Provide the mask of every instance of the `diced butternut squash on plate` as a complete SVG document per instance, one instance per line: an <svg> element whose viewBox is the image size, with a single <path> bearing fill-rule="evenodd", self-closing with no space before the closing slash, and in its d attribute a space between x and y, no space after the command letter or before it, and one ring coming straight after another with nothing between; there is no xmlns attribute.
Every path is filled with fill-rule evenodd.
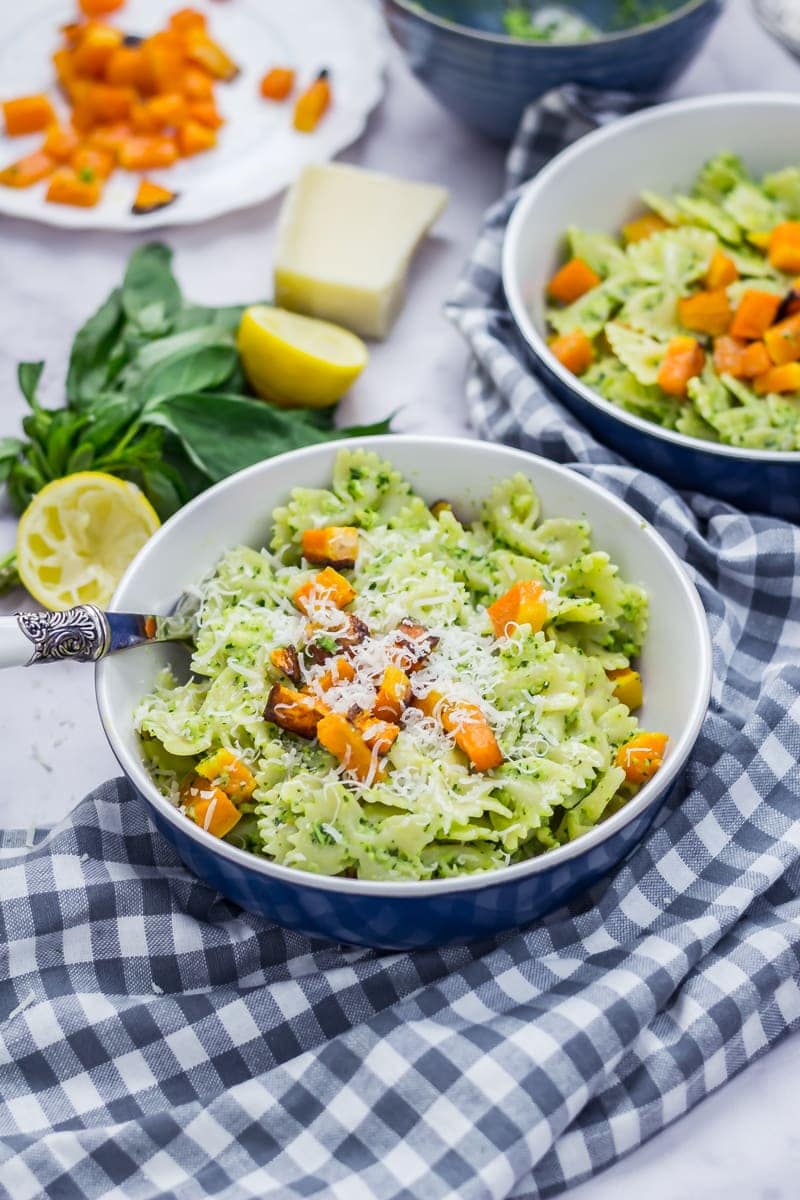
<svg viewBox="0 0 800 1200"><path fill-rule="evenodd" d="M27 188L49 176L53 171L56 165L55 161L48 155L42 151L36 151L8 165L0 171L0 186L12 188Z"/></svg>
<svg viewBox="0 0 800 1200"><path fill-rule="evenodd" d="M61 40L51 57L56 81L70 106L68 121L58 122L51 98L45 92L12 97L0 102L4 132L11 137L44 132L41 150L0 170L0 186L23 188L53 175L47 197L50 202L90 207L100 200L101 184L116 166L137 173L168 168L180 158L199 154L216 146L218 129L225 123L215 100L215 83L235 78L239 67L209 33L204 13L189 6L172 13L166 26L147 36L130 33L111 23L111 15L122 7L124 0L80 0L78 18L59 28ZM130 211L138 215L154 212L174 202L178 193L143 179Z"/></svg>
<svg viewBox="0 0 800 1200"><path fill-rule="evenodd" d="M295 104L292 121L295 130L304 133L312 133L330 106L331 100L331 88L327 70L323 68L312 83L300 95Z"/></svg>
<svg viewBox="0 0 800 1200"><path fill-rule="evenodd" d="M21 136L39 132L44 130L56 121L56 114L48 97L42 93L7 100L2 105L5 133L9 136Z"/></svg>
<svg viewBox="0 0 800 1200"><path fill-rule="evenodd" d="M217 137L215 130L195 120L190 119L179 126L177 133L177 141L180 154L184 157L189 157L210 150L216 145Z"/></svg>
<svg viewBox="0 0 800 1200"><path fill-rule="evenodd" d="M127 170L142 171L161 169L171 166L178 158L178 150L174 140L168 137L148 136L134 136L120 146L118 158L120 166Z"/></svg>
<svg viewBox="0 0 800 1200"><path fill-rule="evenodd" d="M45 198L49 202L78 207L94 207L101 198L103 181L97 177L87 178L68 167L63 167L54 172L50 179Z"/></svg>
<svg viewBox="0 0 800 1200"><path fill-rule="evenodd" d="M75 131L68 127L52 124L47 130L41 149L44 154L48 155L54 160L60 163L68 163L80 144L80 140Z"/></svg>
<svg viewBox="0 0 800 1200"><path fill-rule="evenodd" d="M294 89L295 73L292 68L276 67L268 71L263 77L260 84L260 93L264 98L280 102L286 99Z"/></svg>
<svg viewBox="0 0 800 1200"><path fill-rule="evenodd" d="M160 210L172 204L178 199L179 193L165 187L143 177L139 185L131 210L134 215L146 215Z"/></svg>

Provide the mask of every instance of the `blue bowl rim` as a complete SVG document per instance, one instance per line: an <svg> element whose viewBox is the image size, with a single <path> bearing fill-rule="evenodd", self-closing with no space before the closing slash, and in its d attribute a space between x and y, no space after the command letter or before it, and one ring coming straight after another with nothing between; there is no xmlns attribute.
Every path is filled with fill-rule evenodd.
<svg viewBox="0 0 800 1200"><path fill-rule="evenodd" d="M544 52L567 49L579 53L600 45L612 44L659 32L689 15L693 11L716 2L716 0L686 0L683 5L655 21L633 26L616 33L607 33L586 41L564 42L554 43L514 37L507 34L484 31L439 16L426 10L413 0L384 0L387 4L400 9L408 15L439 28L482 42L526 48L531 51Z"/></svg>
<svg viewBox="0 0 800 1200"><path fill-rule="evenodd" d="M102 726L116 760L141 797L181 834L198 843L206 852L220 856L241 868L280 880L284 884L352 895L416 899L484 889L548 871L610 840L633 820L664 797L683 768L696 741L710 701L712 681L712 647L706 615L696 589L680 559L661 536L626 503L595 482L539 455L492 443L492 449L502 451L509 460L509 475L516 469L529 470L531 459L547 464L547 468L569 477L572 486L596 495L634 521L672 566L677 586L681 587L694 614L700 647L697 691L683 731L658 774L624 807L589 832L567 844L520 863L470 875L419 881L377 881L318 875L283 865L226 843L191 822L156 789L140 758L129 754L113 733L115 720L105 682L110 660L100 660L95 667L95 695ZM264 470L265 463L296 462L330 451L330 443L303 448L262 461L219 482L186 505L160 527L129 565L108 608L118 610L117 594L134 574L149 548L169 537L188 515L246 477ZM437 445L445 455L457 452L460 447L476 448L476 439L400 434L344 439L335 444L335 450L364 447L391 456L391 448L401 443L412 446Z"/></svg>
<svg viewBox="0 0 800 1200"><path fill-rule="evenodd" d="M539 195L564 164L580 158L586 148L626 134L630 129L658 121L675 113L712 108L752 104L766 109L788 105L797 109L800 119L800 94L785 92L750 92L719 93L656 105L634 114L624 117L585 135L555 156L527 185L515 207L505 233L502 250L502 281L510 312L517 328L535 357L569 390L612 419L630 426L643 434L668 442L685 450L751 463L789 464L800 467L800 451L780 451L743 448L702 439L668 429L619 407L583 383L560 363L531 319L523 298L515 282L514 262L523 226L529 221Z"/></svg>

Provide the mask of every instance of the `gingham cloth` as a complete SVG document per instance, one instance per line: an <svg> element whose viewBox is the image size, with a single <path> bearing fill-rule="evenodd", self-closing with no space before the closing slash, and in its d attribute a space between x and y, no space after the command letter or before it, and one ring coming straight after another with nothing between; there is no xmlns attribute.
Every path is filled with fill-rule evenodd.
<svg viewBox="0 0 800 1200"><path fill-rule="evenodd" d="M472 412L482 432L587 464L580 467L637 507L673 544L698 583L714 631L715 677L711 709L682 785L660 824L620 869L578 905L502 938L458 949L385 955L315 943L239 911L185 871L122 780L104 785L32 848L23 833L8 836L0 856L0 1194L10 1200L122 1198L338 1198L342 1200L524 1200L555 1195L626 1153L693 1106L800 1022L800 810L799 536L796 528L698 497L686 498L611 458L532 385L512 346L497 287L498 208L459 292L460 317L480 364L470 388Z"/></svg>

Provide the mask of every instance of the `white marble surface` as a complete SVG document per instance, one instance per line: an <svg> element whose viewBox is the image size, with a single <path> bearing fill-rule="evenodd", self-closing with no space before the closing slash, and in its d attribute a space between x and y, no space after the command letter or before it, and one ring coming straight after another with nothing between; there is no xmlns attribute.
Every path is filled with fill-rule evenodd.
<svg viewBox="0 0 800 1200"><path fill-rule="evenodd" d="M465 356L460 340L440 315L440 305L472 242L482 211L498 193L503 172L500 149L468 133L437 108L393 55L386 98L361 141L344 156L350 161L448 185L452 204L414 267L408 302L389 342L375 348L370 368L344 405L346 420L369 420L398 408L397 428L409 431L464 432L463 387ZM797 1123L796 1080L800 1066L800 1038L794 1036L681 1121L597 1179L572 1191L575 1200L696 1200L796 1200L799 1194L800 1134ZM16 432L23 405L13 376L18 360L46 358L46 400L57 403L73 332L118 280L134 239L121 235L78 235L0 218L0 434ZM51 823L61 817L86 791L117 770L95 715L90 668L55 667L7 672L0 676L0 741L5 769L0 821L5 826ZM219 302L259 298L268 293L277 201L197 228L168 231L184 291L198 301ZM728 10L703 52L675 90L677 94L749 89L798 90L800 66L765 36L753 21L748 0L728 0ZM12 541L15 523L0 499L0 550ZM25 602L19 593L0 599L0 611L9 612Z"/></svg>

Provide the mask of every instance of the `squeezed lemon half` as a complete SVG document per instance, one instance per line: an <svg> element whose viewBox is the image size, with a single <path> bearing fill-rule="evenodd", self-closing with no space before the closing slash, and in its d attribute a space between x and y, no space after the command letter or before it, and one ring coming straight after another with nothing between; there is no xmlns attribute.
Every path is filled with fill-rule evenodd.
<svg viewBox="0 0 800 1200"><path fill-rule="evenodd" d="M368 359L367 347L357 336L334 324L265 305L253 305L245 311L238 331L237 344L246 376L258 395L282 407L320 408L332 405L344 394L366 366Z"/></svg>
<svg viewBox="0 0 800 1200"><path fill-rule="evenodd" d="M17 537L17 564L21 581L33 597L50 609L63 610L77 604L90 603L103 607L107 605L123 573L135 555L160 525L158 515L139 488L134 485L104 473L87 471L67 476L49 483L36 495L20 519Z"/></svg>

